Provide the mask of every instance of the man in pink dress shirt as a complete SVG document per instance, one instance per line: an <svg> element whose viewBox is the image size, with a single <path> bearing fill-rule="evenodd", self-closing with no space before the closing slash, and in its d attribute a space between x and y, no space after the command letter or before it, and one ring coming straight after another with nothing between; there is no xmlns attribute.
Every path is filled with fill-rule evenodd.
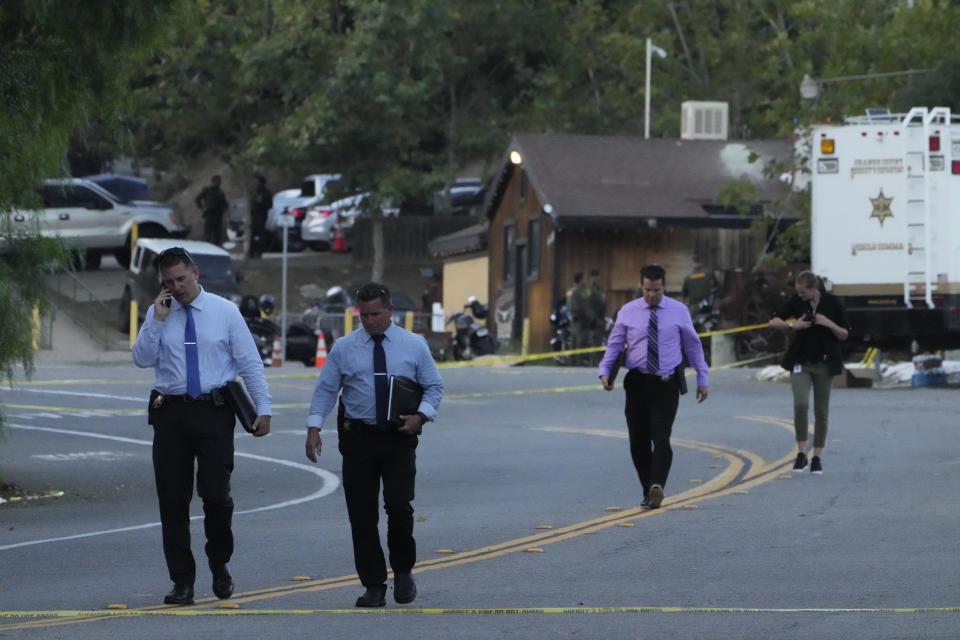
<svg viewBox="0 0 960 640"><path fill-rule="evenodd" d="M618 311L616 322L608 338L605 353L598 370L602 385L608 392L614 388L610 373L625 346L625 366L629 370L622 381L626 395L625 413L629 434L631 455L643 490L643 506L659 509L664 497L664 489L672 461L670 438L681 391L683 354L697 373L697 401L702 403L708 396L708 367L704 358L701 342L694 329L688 308L682 303L665 296L665 270L658 265L647 265L641 271L641 297L626 304Z"/></svg>

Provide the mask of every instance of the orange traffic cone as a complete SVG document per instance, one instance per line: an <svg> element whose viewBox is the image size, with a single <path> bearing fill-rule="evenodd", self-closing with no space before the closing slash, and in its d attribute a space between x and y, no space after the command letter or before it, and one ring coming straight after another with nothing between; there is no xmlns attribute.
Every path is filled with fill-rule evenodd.
<svg viewBox="0 0 960 640"><path fill-rule="evenodd" d="M282 366L282 349L281 336L276 334L273 344L273 348L272 361L271 366L276 367Z"/></svg>
<svg viewBox="0 0 960 640"><path fill-rule="evenodd" d="M317 339L317 343L315 361L315 367L322 368L325 364L327 356L327 352L325 344L325 337L322 329L316 331Z"/></svg>
<svg viewBox="0 0 960 640"><path fill-rule="evenodd" d="M347 245L339 215L338 215L334 230L334 238L332 250L335 252L347 252L348 250Z"/></svg>

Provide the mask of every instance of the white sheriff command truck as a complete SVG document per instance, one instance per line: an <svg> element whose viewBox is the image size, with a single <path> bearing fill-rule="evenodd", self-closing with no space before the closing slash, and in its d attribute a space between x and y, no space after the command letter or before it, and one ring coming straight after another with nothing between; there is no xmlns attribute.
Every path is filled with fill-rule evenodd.
<svg viewBox="0 0 960 640"><path fill-rule="evenodd" d="M844 124L823 124L812 127L811 150L811 251L813 271L832 282L832 292L843 299L853 329L851 339L880 346L931 349L960 347L960 120L954 124L949 108L914 107L907 115L869 110L867 116L847 119Z"/></svg>

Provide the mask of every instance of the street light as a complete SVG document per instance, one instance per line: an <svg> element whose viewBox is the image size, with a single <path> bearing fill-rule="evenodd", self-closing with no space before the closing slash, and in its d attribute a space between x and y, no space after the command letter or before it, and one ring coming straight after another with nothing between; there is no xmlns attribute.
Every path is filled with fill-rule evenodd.
<svg viewBox="0 0 960 640"><path fill-rule="evenodd" d="M644 135L645 139L649 139L649 122L650 100L651 70L651 52L655 53L661 58L667 58L667 53L664 49L652 44L651 39L647 37L646 42L646 73L645 96Z"/></svg>
<svg viewBox="0 0 960 640"><path fill-rule="evenodd" d="M918 70L910 70L875 73L816 79L804 74L802 81L799 86L800 94L803 99L811 100L819 98L821 86L829 83L864 80L869 79L885 77L892 77L928 73L934 69L920 69Z"/></svg>

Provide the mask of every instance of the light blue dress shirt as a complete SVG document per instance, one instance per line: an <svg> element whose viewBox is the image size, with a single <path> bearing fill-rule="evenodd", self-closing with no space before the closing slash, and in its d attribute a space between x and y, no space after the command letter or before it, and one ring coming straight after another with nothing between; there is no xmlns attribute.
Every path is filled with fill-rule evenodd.
<svg viewBox="0 0 960 640"><path fill-rule="evenodd" d="M308 427L320 427L334 408L341 388L346 417L376 424L376 412L373 361L373 339L362 327L335 341L317 381L306 423ZM424 338L392 323L384 333L383 344L388 375L405 376L417 382L425 389L419 409L430 421L435 419L443 394L444 384Z"/></svg>
<svg viewBox="0 0 960 640"><path fill-rule="evenodd" d="M255 343L237 306L229 300L204 291L201 286L201 291L191 304L197 335L201 392L205 394L241 376L256 407L258 415L271 415L271 398L264 376L263 364ZM139 333L132 352L134 364L142 368L153 367L155 371L154 388L164 394L181 395L186 393L186 355L184 345L186 310L177 300L171 298L171 310L164 322L154 319L154 305L147 310L145 322Z"/></svg>

